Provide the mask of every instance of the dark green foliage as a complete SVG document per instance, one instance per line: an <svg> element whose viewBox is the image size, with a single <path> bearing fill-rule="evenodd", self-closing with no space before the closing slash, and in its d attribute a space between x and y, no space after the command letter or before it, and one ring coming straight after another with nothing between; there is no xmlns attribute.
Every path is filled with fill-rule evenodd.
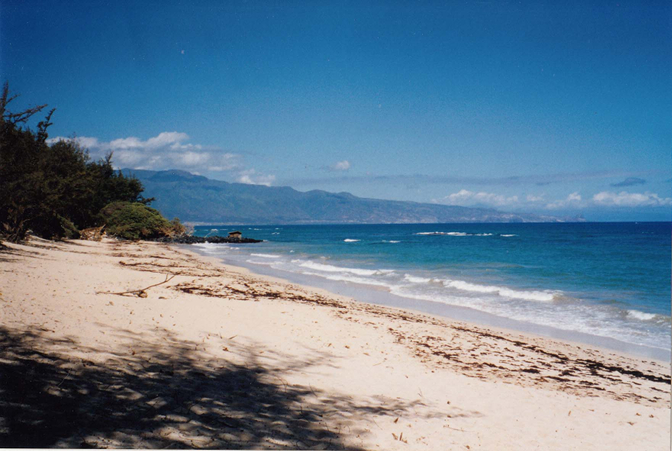
<svg viewBox="0 0 672 451"><path fill-rule="evenodd" d="M142 198L143 185L135 178L125 176L113 168L111 154L99 161L91 161L87 151L74 140L61 140L50 146L47 142L47 131L54 110L50 111L44 120L39 122L37 134L24 126L27 120L45 107L40 106L17 113L10 112L6 107L16 96L10 97L8 87L5 83L0 100L0 235L12 242L22 241L29 230L39 236L52 239L78 237L80 229L100 225L99 211L111 202L120 201L149 203L152 199Z"/></svg>
<svg viewBox="0 0 672 451"><path fill-rule="evenodd" d="M100 213L101 221L107 225L106 229L108 234L121 238L133 240L144 239L150 239L173 235L177 232L182 232L185 230L178 220L169 221L162 216L158 211L142 203L136 202L113 202L102 209Z"/></svg>

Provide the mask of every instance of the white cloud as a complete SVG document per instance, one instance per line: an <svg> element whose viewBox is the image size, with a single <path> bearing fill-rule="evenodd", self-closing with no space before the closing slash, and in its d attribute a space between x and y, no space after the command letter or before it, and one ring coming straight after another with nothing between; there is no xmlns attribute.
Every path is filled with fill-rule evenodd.
<svg viewBox="0 0 672 451"><path fill-rule="evenodd" d="M98 139L94 137L78 137L76 139L81 146L85 148L96 148L100 146ZM65 138L57 138L46 140L50 144L59 140L65 139Z"/></svg>
<svg viewBox="0 0 672 451"><path fill-rule="evenodd" d="M158 135L145 140L135 137L120 138L107 142L102 142L94 137L79 137L73 138L83 147L88 149L93 159L104 157L108 152L113 152L113 161L116 167L123 168L156 170L179 169L185 170L195 173L231 172L242 183L248 183L269 185L275 180L275 176L259 174L253 169L245 169L242 155L222 151L216 148L207 148L201 145L189 143L189 137L186 133L176 132L163 132ZM56 137L48 140L49 144L71 138Z"/></svg>
<svg viewBox="0 0 672 451"><path fill-rule="evenodd" d="M545 208L553 210L555 209L570 208L579 208L585 206L585 202L583 202L582 197L578 192L574 192L569 194L566 199L560 200L555 201L547 204Z"/></svg>
<svg viewBox="0 0 672 451"><path fill-rule="evenodd" d="M433 202L451 205L470 206L484 206L510 208L517 210L522 209L534 211L542 208L548 210L571 210L595 208L639 208L672 207L672 198L661 197L657 194L649 192L641 193L616 192L604 191L585 199L578 191L568 194L565 198L556 200L547 200L545 194L526 194L507 196L499 194L484 192L476 192L463 189Z"/></svg>
<svg viewBox="0 0 672 451"><path fill-rule="evenodd" d="M655 193L646 192L644 193L630 193L623 191L619 193L604 191L594 195L589 199L583 199L581 195L577 192L572 193L565 199L552 202L547 204L546 208L552 210L563 209L567 208L574 209L578 208L583 209L593 207L657 207L672 206L672 198L662 198Z"/></svg>
<svg viewBox="0 0 672 451"><path fill-rule="evenodd" d="M189 139L188 135L186 133L172 132L161 132L158 136L148 139L145 145L150 148L161 148L169 145L173 148L179 147L179 143L180 143ZM200 148L200 146L194 146L188 145L188 147L195 147Z"/></svg>
<svg viewBox="0 0 672 451"><path fill-rule="evenodd" d="M275 179L275 175L267 175L257 174L254 169L251 169L240 172L237 180L239 183L248 184L269 186L273 183Z"/></svg>
<svg viewBox="0 0 672 451"><path fill-rule="evenodd" d="M147 155L143 155L142 151L132 150L128 150L124 149L115 151L114 156L114 163L120 167L128 167L141 169L140 168L135 166L142 166L146 163Z"/></svg>
<svg viewBox="0 0 672 451"><path fill-rule="evenodd" d="M544 202L544 196L543 194L539 196L531 195L527 195L526 197L526 201L530 203Z"/></svg>
<svg viewBox="0 0 672 451"><path fill-rule="evenodd" d="M240 167L239 156L216 149L205 149L200 145L184 143L190 139L186 133L174 132L163 132L156 136L145 140L135 137L120 138L107 142L102 142L94 137L78 137L74 138L79 144L88 149L94 159L99 158L110 152L114 153L114 163L119 167L128 167L136 169L153 169L157 170L178 168L190 170L200 169L213 170L212 166L222 170L231 170ZM46 141L50 144L68 138L56 137Z"/></svg>
<svg viewBox="0 0 672 451"><path fill-rule="evenodd" d="M605 191L594 195L592 199L595 205L603 206L624 207L653 207L672 206L672 198L661 198L655 193L646 192L644 193L630 193L623 191L619 193Z"/></svg>
<svg viewBox="0 0 672 451"><path fill-rule="evenodd" d="M349 161L345 160L343 160L335 163L328 168L333 171L346 171L350 169L351 165Z"/></svg>
<svg viewBox="0 0 672 451"><path fill-rule="evenodd" d="M500 206L511 205L519 203L519 199L518 196L512 196L508 197L498 194L483 192L473 192L462 188L459 192L451 194L443 198L442 202L452 205L466 206L480 204L495 206Z"/></svg>

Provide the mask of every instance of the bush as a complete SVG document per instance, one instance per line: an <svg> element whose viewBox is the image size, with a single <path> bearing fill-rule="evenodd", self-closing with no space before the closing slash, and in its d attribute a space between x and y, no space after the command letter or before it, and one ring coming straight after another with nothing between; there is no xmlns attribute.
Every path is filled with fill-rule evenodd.
<svg viewBox="0 0 672 451"><path fill-rule="evenodd" d="M8 87L6 83L0 93L0 236L12 242L21 242L30 229L35 235L49 239L72 238L79 236L78 229L99 226L97 214L105 206L116 201L149 203L152 199L142 198L143 185L134 177L126 177L113 167L111 154L98 161L91 161L88 153L75 139L52 142L47 133L53 110L38 125L38 131L31 131L26 124L31 117L42 110L45 106L39 106L15 113L7 107L16 96L10 96Z"/></svg>
<svg viewBox="0 0 672 451"><path fill-rule="evenodd" d="M101 211L99 215L101 222L105 223L107 234L120 238L132 240L147 239L151 239L174 235L178 229L176 226L182 227L179 221L170 222L165 218L156 210L142 203L134 202L113 202L104 207Z"/></svg>
<svg viewBox="0 0 672 451"><path fill-rule="evenodd" d="M175 217L171 222L172 227L171 236L173 236L178 235L176 236L185 235L187 232L187 228L181 223L179 218Z"/></svg>

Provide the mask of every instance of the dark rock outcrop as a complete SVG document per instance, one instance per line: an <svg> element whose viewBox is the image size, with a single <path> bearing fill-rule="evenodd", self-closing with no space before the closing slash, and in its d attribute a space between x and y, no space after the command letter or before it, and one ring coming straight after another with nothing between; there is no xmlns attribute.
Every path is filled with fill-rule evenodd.
<svg viewBox="0 0 672 451"><path fill-rule="evenodd" d="M250 238L234 238L218 236L200 237L185 235L181 236L171 237L164 237L156 239L154 241L166 243L181 244L190 244L213 243L258 243L264 241Z"/></svg>

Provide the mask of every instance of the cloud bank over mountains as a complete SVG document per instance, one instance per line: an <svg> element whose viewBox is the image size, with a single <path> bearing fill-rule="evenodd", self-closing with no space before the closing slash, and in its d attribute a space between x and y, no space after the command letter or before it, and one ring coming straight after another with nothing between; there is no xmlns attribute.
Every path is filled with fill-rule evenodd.
<svg viewBox="0 0 672 451"><path fill-rule="evenodd" d="M72 138L58 137L52 138L47 141L50 145L60 140L67 140L72 139L79 143L82 147L88 149L93 159L101 158L110 152L114 153L113 163L120 168L156 170L181 169L196 173L222 173L230 176L240 183L265 185L270 186L275 179L274 175L263 174L259 173L253 168L246 167L243 155L224 151L218 148L189 143L190 138L186 133L176 132L163 132L156 136L145 140L135 137L120 138L107 142L102 141L94 137L76 137Z"/></svg>
<svg viewBox="0 0 672 451"><path fill-rule="evenodd" d="M550 210L583 209L599 207L643 208L652 207L672 207L672 198L665 198L650 192L638 193L602 191L585 200L579 192L572 192L565 198L552 201L545 201L545 195L510 196L508 197L500 194L484 192L474 192L464 189L433 202L450 205L469 206L507 207Z"/></svg>
<svg viewBox="0 0 672 451"><path fill-rule="evenodd" d="M445 197L441 203L445 203L451 205L458 205L462 206L484 204L482 205L495 206L501 206L514 205L519 203L518 196L507 197L503 195L484 192L473 192L462 188L459 192L451 194Z"/></svg>
<svg viewBox="0 0 672 451"><path fill-rule="evenodd" d="M276 175L261 172L247 164L243 155L225 151L221 148L204 146L190 142L190 137L185 132L164 132L145 140L132 136L104 142L95 137L51 138L48 143L72 139L89 151L92 158L98 159L113 151L113 163L119 168L155 170L181 169L197 174L206 174L244 184L272 186L276 183ZM433 199L432 203L468 207L484 207L522 211L551 212L574 211L596 209L608 210L625 209L658 209L672 207L672 198L660 196L654 192L602 191L587 197L575 190L563 198L549 199L546 194L530 193L506 194L462 188L441 198ZM454 184L502 186L509 189L524 185L531 187L570 181L583 181L626 176L623 172L597 172L557 174L553 175L491 178L480 178L453 176L402 175L398 176L346 176L352 167L350 160L342 160L321 167L329 172L340 174L313 180L321 185L340 182L373 182L386 184L412 181L418 185L439 184ZM648 182L640 177L628 176L621 181L608 186L622 188L643 185ZM281 184L301 185L301 180L290 181L280 180Z"/></svg>
<svg viewBox="0 0 672 451"><path fill-rule="evenodd" d="M644 193L628 193L624 191L619 193L607 192L601 192L593 196L592 200L595 205L623 207L659 207L672 206L672 198L661 198L655 193L646 192Z"/></svg>
<svg viewBox="0 0 672 451"><path fill-rule="evenodd" d="M586 171L549 174L496 177L462 176L457 174L439 175L411 174L378 175L374 174L358 175L349 175L345 174L327 178L319 178L309 177L284 179L283 182L293 186L313 185L317 183L328 184L376 184L380 183L416 185L452 184L513 187L520 186L543 186L562 183L596 181L618 177L627 177L622 183L629 182L629 185L617 185L621 186L630 186L639 183L632 180L644 180L634 177L629 177L634 173L623 171ZM351 165L347 160L327 167L328 169L336 171L350 169ZM340 168L335 167L342 164Z"/></svg>

